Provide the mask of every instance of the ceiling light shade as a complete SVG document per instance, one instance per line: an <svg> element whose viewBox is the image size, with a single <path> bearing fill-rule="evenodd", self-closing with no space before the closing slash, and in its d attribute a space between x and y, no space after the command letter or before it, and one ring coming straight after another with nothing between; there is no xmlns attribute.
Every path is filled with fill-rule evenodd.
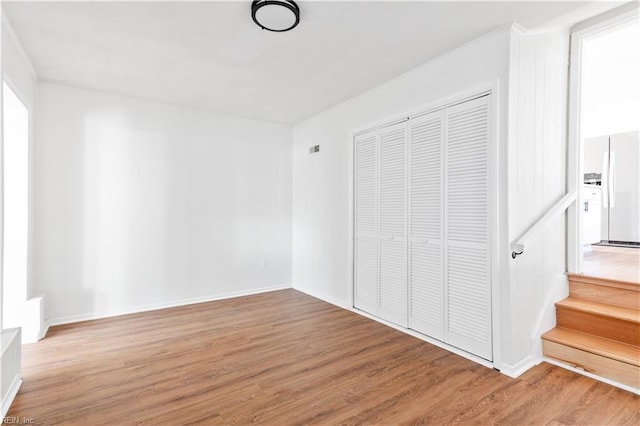
<svg viewBox="0 0 640 426"><path fill-rule="evenodd" d="M252 17L254 22L263 29L275 32L283 32L291 30L298 25L300 17L300 10L298 6L294 1L288 0L254 0L252 3Z"/></svg>

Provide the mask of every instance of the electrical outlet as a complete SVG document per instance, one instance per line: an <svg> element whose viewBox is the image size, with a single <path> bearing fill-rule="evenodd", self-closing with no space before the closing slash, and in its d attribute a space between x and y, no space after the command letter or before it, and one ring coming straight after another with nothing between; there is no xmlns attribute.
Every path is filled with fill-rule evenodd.
<svg viewBox="0 0 640 426"><path fill-rule="evenodd" d="M309 153L312 154L319 152L320 148L319 144L314 146L311 146L309 149Z"/></svg>
<svg viewBox="0 0 640 426"><path fill-rule="evenodd" d="M265 259L267 258L263 259L262 258L261 264L261 268L268 268L269 266L269 259Z"/></svg>

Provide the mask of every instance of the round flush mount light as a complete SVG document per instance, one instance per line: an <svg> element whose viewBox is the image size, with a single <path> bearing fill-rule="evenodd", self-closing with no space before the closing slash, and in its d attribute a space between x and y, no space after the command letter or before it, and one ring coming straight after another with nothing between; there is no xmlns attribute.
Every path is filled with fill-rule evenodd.
<svg viewBox="0 0 640 426"><path fill-rule="evenodd" d="M294 1L288 0L254 0L252 3L252 17L254 22L263 29L275 32L286 32L298 25L300 17L300 10L298 6Z"/></svg>

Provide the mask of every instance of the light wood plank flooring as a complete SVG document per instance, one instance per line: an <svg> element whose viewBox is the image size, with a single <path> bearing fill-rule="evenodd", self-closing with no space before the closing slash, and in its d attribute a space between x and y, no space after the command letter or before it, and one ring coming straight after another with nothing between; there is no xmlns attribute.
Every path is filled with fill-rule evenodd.
<svg viewBox="0 0 640 426"><path fill-rule="evenodd" d="M515 380L386 326L290 289L271 293L55 327L43 341L24 346L24 383L8 415L32 418L36 424L116 425L250 424L483 424L640 424L640 397L543 362Z"/></svg>
<svg viewBox="0 0 640 426"><path fill-rule="evenodd" d="M633 248L591 245L593 251L584 252L583 273L590 276L606 278L625 281L629 282L640 283L640 248Z"/></svg>

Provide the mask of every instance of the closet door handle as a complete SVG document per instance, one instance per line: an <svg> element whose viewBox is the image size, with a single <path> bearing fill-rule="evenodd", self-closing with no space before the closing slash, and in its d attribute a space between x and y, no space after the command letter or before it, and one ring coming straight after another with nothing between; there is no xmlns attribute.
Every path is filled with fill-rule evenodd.
<svg viewBox="0 0 640 426"><path fill-rule="evenodd" d="M589 210L589 203L590 202L586 201L584 203L584 212L588 212Z"/></svg>

